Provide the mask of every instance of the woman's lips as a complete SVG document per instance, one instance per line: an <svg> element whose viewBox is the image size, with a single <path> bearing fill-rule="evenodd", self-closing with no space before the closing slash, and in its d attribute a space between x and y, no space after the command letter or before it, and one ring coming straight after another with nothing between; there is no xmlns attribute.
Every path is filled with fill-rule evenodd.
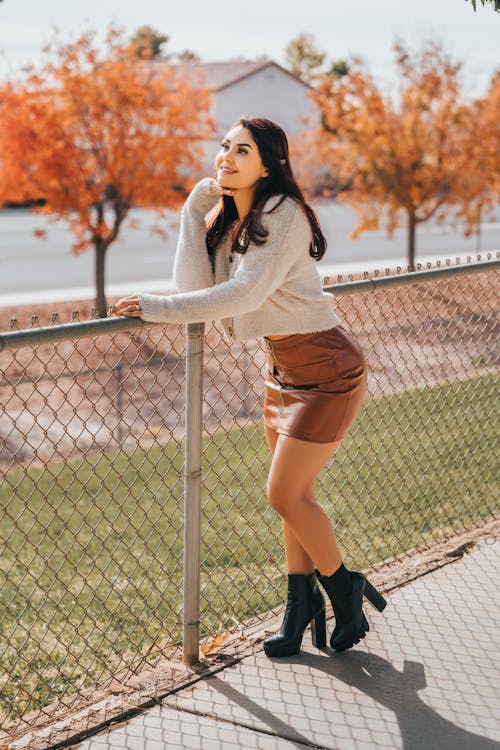
<svg viewBox="0 0 500 750"><path fill-rule="evenodd" d="M226 167L220 167L219 170L224 173L227 174L231 174L236 173L236 171Z"/></svg>

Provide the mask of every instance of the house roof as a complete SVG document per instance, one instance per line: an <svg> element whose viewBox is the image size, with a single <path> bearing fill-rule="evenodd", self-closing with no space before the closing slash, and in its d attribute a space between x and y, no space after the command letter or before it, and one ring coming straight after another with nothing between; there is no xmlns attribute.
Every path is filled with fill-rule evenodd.
<svg viewBox="0 0 500 750"><path fill-rule="evenodd" d="M277 63L271 60L250 61L237 59L224 62L202 63L185 63L172 64L156 61L155 65L159 66L163 64L173 68L186 76L191 81L202 84L212 91L221 91L248 77L269 67L274 67L301 84L306 88L311 88L308 84Z"/></svg>

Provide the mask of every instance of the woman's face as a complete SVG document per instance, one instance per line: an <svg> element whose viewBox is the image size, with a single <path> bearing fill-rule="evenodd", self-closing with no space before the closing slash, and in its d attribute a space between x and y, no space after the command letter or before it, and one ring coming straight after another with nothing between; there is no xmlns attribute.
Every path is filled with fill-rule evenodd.
<svg viewBox="0 0 500 750"><path fill-rule="evenodd" d="M217 182L223 187L236 190L253 190L260 179L268 175L268 171L262 161L257 145L252 137L250 130L241 125L235 125L227 134L223 140L215 161Z"/></svg>

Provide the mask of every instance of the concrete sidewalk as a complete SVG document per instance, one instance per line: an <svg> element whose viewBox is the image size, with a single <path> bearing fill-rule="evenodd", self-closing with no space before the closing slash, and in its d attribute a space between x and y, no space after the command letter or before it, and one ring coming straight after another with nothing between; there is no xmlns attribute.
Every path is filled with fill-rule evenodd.
<svg viewBox="0 0 500 750"><path fill-rule="evenodd" d="M80 750L158 750L184 748L206 750L317 748L336 750L491 750L500 748L500 668L499 646L500 600L497 582L500 571L500 543L487 538L458 560L421 577L394 593L382 615L367 607L371 630L363 642L342 654L314 649L307 634L300 656L271 660L260 651L208 678L165 698L158 706L77 745Z"/></svg>

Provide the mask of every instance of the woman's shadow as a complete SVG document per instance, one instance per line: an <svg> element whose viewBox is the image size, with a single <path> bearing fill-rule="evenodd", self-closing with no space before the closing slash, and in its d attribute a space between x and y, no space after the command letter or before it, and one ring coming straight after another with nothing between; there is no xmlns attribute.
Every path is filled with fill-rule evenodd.
<svg viewBox="0 0 500 750"><path fill-rule="evenodd" d="M422 663L405 660L403 671L399 671L388 661L379 656L361 651L352 651L328 657L325 650L325 656L304 652L297 656L276 660L279 664L297 664L328 675L355 688L394 713L399 725L401 736L401 749L409 750L500 750L500 743L468 731L445 719L421 700L417 692L427 686ZM238 705L266 724L278 735L301 746L315 740L298 732L292 726L221 679L216 677L209 680L209 684L228 700ZM386 741L379 744L374 734L372 748L387 747ZM332 704L338 713L339 707L332 692ZM352 727L353 742L356 742L356 722ZM473 712L474 707L472 703L470 707L464 706L464 712ZM349 711L363 711L349 704ZM335 729L332 723L332 740L335 740ZM379 722L375 733L380 736ZM366 724L369 731L369 719Z"/></svg>

